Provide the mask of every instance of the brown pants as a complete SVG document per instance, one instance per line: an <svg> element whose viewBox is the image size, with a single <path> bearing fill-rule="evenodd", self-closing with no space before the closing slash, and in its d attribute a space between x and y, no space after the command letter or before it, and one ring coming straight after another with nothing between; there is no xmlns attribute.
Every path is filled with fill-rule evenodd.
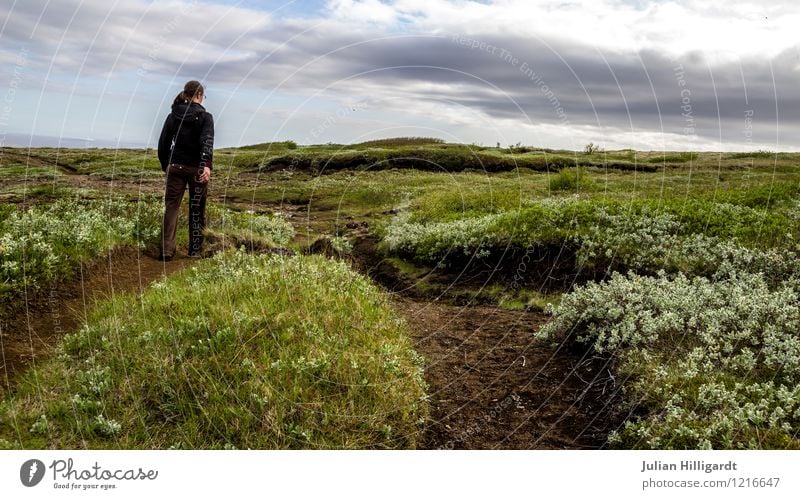
<svg viewBox="0 0 800 499"><path fill-rule="evenodd" d="M162 231L162 240L161 251L164 256L174 256L176 249L176 241L177 223L180 207L187 184L190 192L189 207L189 256L198 256L203 242L203 232L205 225L205 209L207 188L208 184L198 180L198 176L202 172L202 168L177 164L170 164L167 171L165 194L165 210Z"/></svg>

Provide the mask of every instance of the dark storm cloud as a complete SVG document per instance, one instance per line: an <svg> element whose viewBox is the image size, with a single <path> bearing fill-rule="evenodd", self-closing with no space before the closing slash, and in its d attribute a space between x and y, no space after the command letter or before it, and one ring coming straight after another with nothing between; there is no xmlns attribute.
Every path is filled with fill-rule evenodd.
<svg viewBox="0 0 800 499"><path fill-rule="evenodd" d="M654 51L635 54L604 53L589 45L503 36L469 37L495 48L493 52L471 48L453 40L456 35L373 37L326 31L325 36L304 36L301 43L289 43L265 61L238 62L214 67L210 73L237 82L246 70L251 72L248 78L272 86L285 79L283 90L307 92L330 86L344 96L356 89L378 109L383 92L393 91L392 106L396 106L396 92L403 92L410 106L423 107L427 103L451 102L483 111L491 117L539 123L605 126L634 131L669 132L711 140L775 143L781 131L780 142L795 144L793 136L800 128L800 91L795 83L798 75L796 54L787 52L772 59L753 59L715 63L693 53L673 60ZM421 91L413 84L437 84Z"/></svg>
<svg viewBox="0 0 800 499"><path fill-rule="evenodd" d="M375 41L372 46L356 47L337 56L352 73L402 66L416 66L373 72L364 77L375 83L400 87L410 82L432 82L452 84L452 88L408 97L418 99L449 99L467 106L479 108L493 117L526 119L520 109L536 123L557 123L562 120L556 108L562 107L569 123L618 127L641 131L645 130L695 134L716 140L722 130L723 140L740 141L746 129L745 116L753 120L753 141L774 142L777 125L785 131L796 131L800 118L800 91L797 84L797 57L787 52L771 60L746 60L716 64L693 55L673 60L653 52L637 54L604 54L590 46L552 42L547 45L536 40L494 36L476 39L498 50L472 49L453 41L451 37L406 39ZM335 78L341 75L333 74L325 78ZM497 88L508 96L498 94Z"/></svg>

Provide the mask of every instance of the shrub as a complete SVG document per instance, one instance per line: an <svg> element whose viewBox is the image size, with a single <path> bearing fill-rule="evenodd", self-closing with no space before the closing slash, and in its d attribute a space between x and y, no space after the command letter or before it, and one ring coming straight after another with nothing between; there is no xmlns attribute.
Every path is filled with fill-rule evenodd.
<svg viewBox="0 0 800 499"><path fill-rule="evenodd" d="M209 229L214 231L220 235L227 235L236 236L240 239L263 240L269 245L285 246L294 236L294 228L282 215L276 215L258 214L251 211L235 211L216 205L210 205L208 210L209 214Z"/></svg>
<svg viewBox="0 0 800 499"><path fill-rule="evenodd" d="M740 269L748 265L768 271L771 262L782 255L785 262L795 261L787 232L798 225L786 216L723 203L691 202L658 205L649 201L622 202L618 201L584 200L577 197L547 198L517 209L502 209L502 203L496 213L479 212L466 205L462 213L455 212L458 196L433 196L433 207L396 217L384 230L384 242L388 251L426 263L446 265L449 258L471 255L481 258L513 248L553 245L575 249L577 272L587 270L595 273L610 270L636 270L643 273L654 273L662 269L671 273L682 272L692 275L713 275L725 262ZM745 244L775 244L775 250L754 251ZM787 275L795 271L791 268L781 267Z"/></svg>
<svg viewBox="0 0 800 499"><path fill-rule="evenodd" d="M597 145L591 142L585 145L583 150L585 154L591 154L602 151L602 149Z"/></svg>
<svg viewBox="0 0 800 499"><path fill-rule="evenodd" d="M557 191L568 191L579 192L588 189L592 184L584 167L576 167L574 168L565 168L560 170L555 174L550 176L549 183L550 190Z"/></svg>
<svg viewBox="0 0 800 499"><path fill-rule="evenodd" d="M776 288L770 286L762 274L735 271L717 280L679 275L671 277L662 272L656 277L614 274L610 280L601 284L590 283L562 297L560 305L548 308L554 318L537 333L538 338L589 344L596 351L617 358L617 377L621 380L628 406L623 408L625 413L631 413L638 407L643 416L628 420L620 432L612 434L611 441L617 446L634 448L800 448L797 433L800 427L800 313L798 306L798 281L790 281Z"/></svg>
<svg viewBox="0 0 800 499"><path fill-rule="evenodd" d="M460 219L450 222L442 222L425 224L415 223L406 223L390 225L383 240L389 251L400 254L412 255L417 259L431 264L445 258L450 251L468 255L475 253L478 258L488 256L490 247L494 246L494 240L487 237L491 235L488 228L497 220L497 215L488 215L483 217Z"/></svg>

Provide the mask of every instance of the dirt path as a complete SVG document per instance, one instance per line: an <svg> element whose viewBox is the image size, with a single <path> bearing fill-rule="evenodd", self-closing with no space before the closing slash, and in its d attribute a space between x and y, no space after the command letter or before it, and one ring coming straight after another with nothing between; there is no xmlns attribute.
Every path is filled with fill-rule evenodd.
<svg viewBox="0 0 800 499"><path fill-rule="evenodd" d="M448 292L423 293L376 250L377 238L363 234L354 244L355 267L391 293L395 307L411 327L417 351L426 358L425 374L431 402L431 420L422 441L425 448L484 449L553 449L602 447L613 424L612 379L604 360L588 357L585 353L565 351L535 340L534 334L548 319L539 312L509 310L449 296ZM445 288L455 291L465 289L454 276Z"/></svg>
<svg viewBox="0 0 800 499"><path fill-rule="evenodd" d="M397 296L395 300L396 307L412 328L417 349L426 359L426 373L431 405L431 420L423 440L426 448L483 449L535 449L598 448L604 444L609 421L594 416L603 413L604 402L598 386L588 383L603 366L578 354L563 352L555 353L553 349L534 340L533 334L547 319L540 314L511 311L488 306L461 306L417 301Z"/></svg>
<svg viewBox="0 0 800 499"><path fill-rule="evenodd" d="M46 287L20 304L10 317L0 318L0 391L9 387L17 373L40 358L47 356L57 342L63 335L75 330L85 321L87 313L95 301L124 292L141 292L152 282L188 266L195 261L188 258L178 258L169 262L161 262L132 248L125 248L110 253L105 257L81 268L75 279Z"/></svg>

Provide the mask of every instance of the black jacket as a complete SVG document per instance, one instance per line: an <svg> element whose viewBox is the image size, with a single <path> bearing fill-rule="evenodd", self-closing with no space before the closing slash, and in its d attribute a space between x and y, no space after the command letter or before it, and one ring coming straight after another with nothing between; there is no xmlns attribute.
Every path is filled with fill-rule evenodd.
<svg viewBox="0 0 800 499"><path fill-rule="evenodd" d="M175 102L172 106L172 111L166 118L160 136L158 148L158 157L163 171L167 166L172 163L212 168L214 133L213 117L203 106L197 103Z"/></svg>

